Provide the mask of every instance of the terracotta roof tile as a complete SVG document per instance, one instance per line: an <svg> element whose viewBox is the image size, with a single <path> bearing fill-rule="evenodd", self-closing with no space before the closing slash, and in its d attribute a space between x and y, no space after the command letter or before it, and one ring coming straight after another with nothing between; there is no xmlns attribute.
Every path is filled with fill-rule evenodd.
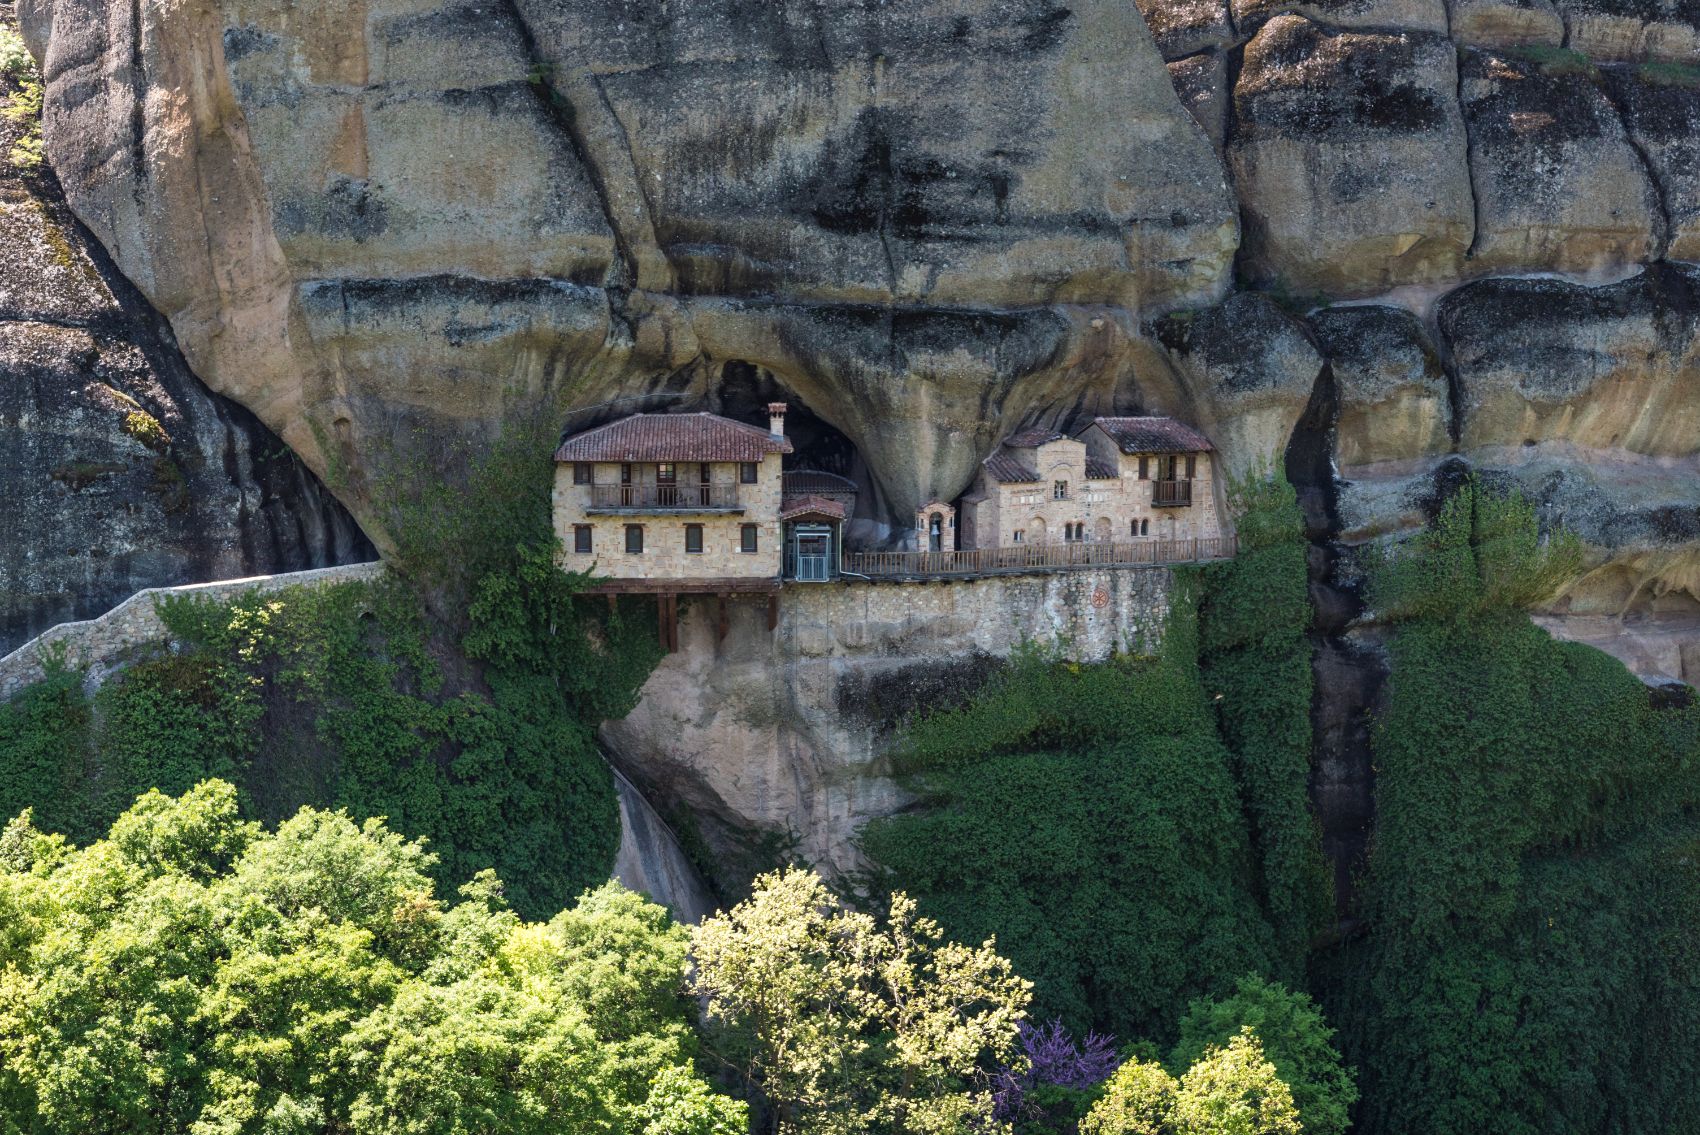
<svg viewBox="0 0 1700 1135"><path fill-rule="evenodd" d="M759 461L770 453L792 453L793 446L787 438L775 439L767 430L705 412L690 414L637 414L566 438L555 453L556 462Z"/></svg>
<svg viewBox="0 0 1700 1135"><path fill-rule="evenodd" d="M832 496L841 495L855 496L858 491L857 483L847 478L819 470L786 470L783 474L783 491L786 496L795 495L820 494Z"/></svg>
<svg viewBox="0 0 1700 1135"><path fill-rule="evenodd" d="M1113 463L1100 460L1089 456L1085 463L1087 480L1116 480L1119 476L1119 471Z"/></svg>
<svg viewBox="0 0 1700 1135"><path fill-rule="evenodd" d="M1039 475L1006 450L1000 449L985 460L983 464L988 474L995 480L1002 483L1038 483L1041 479Z"/></svg>
<svg viewBox="0 0 1700 1135"><path fill-rule="evenodd" d="M1068 435L1043 427L1033 427L1019 431L1005 439L1003 444L1013 449L1027 449L1034 448L1052 441L1063 439Z"/></svg>
<svg viewBox="0 0 1700 1135"><path fill-rule="evenodd" d="M779 519L784 522L805 515L816 514L839 520L843 520L847 514L843 504L837 501L814 495L788 496L783 498Z"/></svg>
<svg viewBox="0 0 1700 1135"><path fill-rule="evenodd" d="M1207 452L1214 448L1208 438L1198 431L1171 418L1153 416L1149 417L1102 417L1094 419L1094 423L1113 439L1124 453Z"/></svg>

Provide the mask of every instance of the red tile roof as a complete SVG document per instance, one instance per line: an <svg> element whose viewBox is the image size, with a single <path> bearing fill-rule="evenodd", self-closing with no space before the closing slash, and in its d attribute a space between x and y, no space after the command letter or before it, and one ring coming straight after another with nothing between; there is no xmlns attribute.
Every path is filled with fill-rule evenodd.
<svg viewBox="0 0 1700 1135"><path fill-rule="evenodd" d="M1033 427L1019 431L1006 439L1003 444L1013 449L1027 449L1034 448L1052 441L1064 439L1067 435L1045 427Z"/></svg>
<svg viewBox="0 0 1700 1135"><path fill-rule="evenodd" d="M800 469L784 471L783 476L783 491L786 496L814 494L833 496L845 495L854 497L858 491L857 483L847 478L819 470Z"/></svg>
<svg viewBox="0 0 1700 1135"><path fill-rule="evenodd" d="M1088 457L1085 463L1087 480L1114 480L1119 478L1119 472L1114 464L1094 458Z"/></svg>
<svg viewBox="0 0 1700 1135"><path fill-rule="evenodd" d="M1123 453L1206 452L1213 450L1213 445L1202 433L1171 418L1153 416L1149 417L1098 417L1093 422L1114 440Z"/></svg>
<svg viewBox="0 0 1700 1135"><path fill-rule="evenodd" d="M758 461L770 453L791 453L793 448L789 439L776 438L764 429L705 412L690 414L638 414L565 438L554 455L557 462L629 462L710 461L739 462Z"/></svg>
<svg viewBox="0 0 1700 1135"><path fill-rule="evenodd" d="M1006 450L1000 449L984 460L983 465L989 475L993 480L1003 483L1038 483L1041 479L1039 474L1027 466Z"/></svg>
<svg viewBox="0 0 1700 1135"><path fill-rule="evenodd" d="M797 497L788 496L783 498L779 520L786 521L810 514L827 516L832 519L843 520L847 513L842 503L819 496L806 495Z"/></svg>

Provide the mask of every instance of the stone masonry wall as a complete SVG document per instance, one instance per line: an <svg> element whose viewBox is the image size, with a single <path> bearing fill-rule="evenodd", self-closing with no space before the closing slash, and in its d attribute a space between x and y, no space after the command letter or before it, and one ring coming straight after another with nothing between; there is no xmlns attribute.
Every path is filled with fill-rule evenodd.
<svg viewBox="0 0 1700 1135"><path fill-rule="evenodd" d="M557 464L553 494L553 524L562 544L561 563L569 571L593 570L599 575L622 579L776 578L781 572L782 534L778 518L782 494L781 456L771 453L759 463L757 484L737 484L738 464L727 462L713 463L712 476L720 491L736 490L743 512L733 515L675 512L655 512L633 515L587 515L594 487L572 483L572 463ZM604 488L619 484L620 464L596 463L595 484ZM644 528L643 553L635 555L625 552L625 527L636 523ZM594 532L591 554L575 553L574 525L589 524ZM689 523L703 526L703 551L697 554L685 551L685 528ZM756 553L741 552L741 528L749 522L759 525ZM634 464L635 485L654 488L654 464ZM697 464L679 463L680 486L687 492L696 485Z"/></svg>
<svg viewBox="0 0 1700 1135"><path fill-rule="evenodd" d="M73 668L88 668L90 685L96 685L139 647L164 641L170 636L156 610L156 599L168 595L190 595L212 599L231 599L251 591L272 592L299 585L319 586L379 577L386 569L380 561L184 586L145 589L96 619L58 624L0 659L0 701L45 677L45 664L56 652L63 651L63 662Z"/></svg>
<svg viewBox="0 0 1700 1135"><path fill-rule="evenodd" d="M781 595L779 625L768 631L765 600L732 598L727 636L719 640L715 600L688 600L681 610L680 647L657 667L628 718L604 724L602 736L613 760L667 815L692 815L717 864L759 860L760 848L791 844L799 857L841 876L866 867L854 840L865 821L905 807L910 798L890 776L889 747L905 716L969 696L1022 642L1061 643L1071 658L1100 661L1116 650L1152 649L1159 643L1169 610L1174 577L1166 567L1123 567L943 582L787 585Z"/></svg>

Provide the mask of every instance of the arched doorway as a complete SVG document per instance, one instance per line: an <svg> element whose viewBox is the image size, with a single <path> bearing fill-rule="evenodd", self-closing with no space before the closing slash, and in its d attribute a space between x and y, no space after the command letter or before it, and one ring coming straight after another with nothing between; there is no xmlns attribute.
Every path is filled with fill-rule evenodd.
<svg viewBox="0 0 1700 1135"><path fill-rule="evenodd" d="M1035 544L1043 544L1047 542L1047 526L1043 518L1035 517L1028 526L1029 542Z"/></svg>
<svg viewBox="0 0 1700 1135"><path fill-rule="evenodd" d="M1110 518L1101 516L1096 522L1094 532L1094 541L1108 544L1112 539L1112 528Z"/></svg>
<svg viewBox="0 0 1700 1135"><path fill-rule="evenodd" d="M942 514L934 511L929 517L927 533L927 550L931 552L938 552L943 549L944 519Z"/></svg>

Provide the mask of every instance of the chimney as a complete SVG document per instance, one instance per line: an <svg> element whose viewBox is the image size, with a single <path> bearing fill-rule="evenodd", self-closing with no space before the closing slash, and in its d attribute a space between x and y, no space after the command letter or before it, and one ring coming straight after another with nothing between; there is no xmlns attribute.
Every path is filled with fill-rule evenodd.
<svg viewBox="0 0 1700 1135"><path fill-rule="evenodd" d="M776 439L784 437L784 421L789 404L782 402L769 403L767 408L770 416L770 434Z"/></svg>

